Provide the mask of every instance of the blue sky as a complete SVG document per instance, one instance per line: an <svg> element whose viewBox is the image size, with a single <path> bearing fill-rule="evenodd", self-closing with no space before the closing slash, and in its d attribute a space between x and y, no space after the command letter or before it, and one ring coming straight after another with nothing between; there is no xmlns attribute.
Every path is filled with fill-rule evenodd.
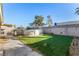
<svg viewBox="0 0 79 59"><path fill-rule="evenodd" d="M17 25L18 26L28 26L30 22L31 24L34 20L34 16L36 15L40 15L44 16L44 21L47 22L47 16L50 15L52 19L53 22L58 22L56 23L60 22L71 21L79 20L79 16L75 15L74 12L75 14L75 10L78 6L79 8L79 4L71 4L65 3L67 4L61 3L24 3L26 4L22 3L11 3L9 4L10 3L4 4L3 5L3 11L4 19L4 23L13 24Z"/></svg>

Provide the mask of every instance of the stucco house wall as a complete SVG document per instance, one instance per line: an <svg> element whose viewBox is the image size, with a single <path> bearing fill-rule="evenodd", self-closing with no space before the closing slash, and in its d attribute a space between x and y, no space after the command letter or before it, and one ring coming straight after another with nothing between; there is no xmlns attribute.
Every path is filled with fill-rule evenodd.
<svg viewBox="0 0 79 59"><path fill-rule="evenodd" d="M6 37L7 33L12 33L12 31L16 28L13 26L12 27L7 27L7 26L1 26L1 29L3 29L3 31L4 33L2 34L0 33L0 35L5 35ZM0 32L2 32L0 31Z"/></svg>
<svg viewBox="0 0 79 59"><path fill-rule="evenodd" d="M31 37L38 36L42 34L42 30L40 29L28 29L30 30L25 30L24 33L24 35Z"/></svg>

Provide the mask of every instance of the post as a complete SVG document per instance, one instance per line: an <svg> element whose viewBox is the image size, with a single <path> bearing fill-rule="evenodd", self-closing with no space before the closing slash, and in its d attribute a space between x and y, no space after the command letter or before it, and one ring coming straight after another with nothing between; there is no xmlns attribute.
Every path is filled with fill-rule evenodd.
<svg viewBox="0 0 79 59"><path fill-rule="evenodd" d="M3 6L1 2L0 5L0 30L3 22ZM6 43L2 43L2 44L3 56L5 56L5 52L4 45Z"/></svg>
<svg viewBox="0 0 79 59"><path fill-rule="evenodd" d="M1 2L0 4L0 28L1 28L3 21L3 7Z"/></svg>

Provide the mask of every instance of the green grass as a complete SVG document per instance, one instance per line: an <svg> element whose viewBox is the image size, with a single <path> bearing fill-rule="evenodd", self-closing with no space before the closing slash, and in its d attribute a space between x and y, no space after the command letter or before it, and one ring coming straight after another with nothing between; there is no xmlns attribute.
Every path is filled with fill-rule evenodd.
<svg viewBox="0 0 79 59"><path fill-rule="evenodd" d="M33 48L39 51L40 51L40 53L44 54L42 55L51 56L64 56L69 55L69 47L72 41L72 37L68 36L58 35L53 35L52 37L48 36L44 37L39 38L41 37L31 38L22 38L21 40L24 44L28 44ZM43 39L44 39L44 40L43 41ZM31 41L32 41L32 42L31 43Z"/></svg>
<svg viewBox="0 0 79 59"><path fill-rule="evenodd" d="M39 42L43 40L45 40L49 38L49 37L53 37L52 36L46 35L42 35L38 37L23 37L25 36L21 37L20 37L22 42L25 44L31 44Z"/></svg>

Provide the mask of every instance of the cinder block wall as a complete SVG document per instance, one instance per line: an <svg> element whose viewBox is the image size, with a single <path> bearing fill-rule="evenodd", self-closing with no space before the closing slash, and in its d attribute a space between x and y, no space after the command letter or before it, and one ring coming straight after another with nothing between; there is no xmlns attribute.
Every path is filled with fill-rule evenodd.
<svg viewBox="0 0 79 59"><path fill-rule="evenodd" d="M79 36L79 27L67 27L69 28L64 27L60 27L56 28L58 27L52 28L54 27L48 28L50 27L44 27L43 30L44 33L52 33L60 35L64 35L75 36Z"/></svg>

